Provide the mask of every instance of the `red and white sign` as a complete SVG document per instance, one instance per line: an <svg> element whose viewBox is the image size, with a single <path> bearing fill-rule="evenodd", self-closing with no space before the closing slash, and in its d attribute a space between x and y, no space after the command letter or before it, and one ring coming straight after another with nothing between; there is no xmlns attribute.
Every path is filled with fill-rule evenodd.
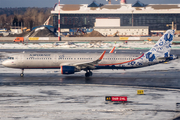
<svg viewBox="0 0 180 120"><path fill-rule="evenodd" d="M111 101L127 101L127 96L112 96L111 99Z"/></svg>

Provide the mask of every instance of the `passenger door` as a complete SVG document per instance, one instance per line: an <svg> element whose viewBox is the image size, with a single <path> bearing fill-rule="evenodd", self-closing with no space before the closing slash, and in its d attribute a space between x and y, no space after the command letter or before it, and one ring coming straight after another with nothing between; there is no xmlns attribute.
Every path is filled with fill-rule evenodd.
<svg viewBox="0 0 180 120"><path fill-rule="evenodd" d="M24 59L25 59L23 54L18 57L19 61L19 65L22 67L24 67Z"/></svg>
<svg viewBox="0 0 180 120"><path fill-rule="evenodd" d="M58 56L59 55L55 54L53 56L53 65L57 67L61 66L59 65L58 64Z"/></svg>

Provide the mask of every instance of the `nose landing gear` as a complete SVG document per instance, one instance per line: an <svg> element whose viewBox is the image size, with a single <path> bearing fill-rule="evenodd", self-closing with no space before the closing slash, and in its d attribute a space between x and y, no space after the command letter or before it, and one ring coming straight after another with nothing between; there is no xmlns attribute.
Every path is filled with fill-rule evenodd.
<svg viewBox="0 0 180 120"><path fill-rule="evenodd" d="M24 77L24 69L22 69L22 74L21 72L20 77Z"/></svg>

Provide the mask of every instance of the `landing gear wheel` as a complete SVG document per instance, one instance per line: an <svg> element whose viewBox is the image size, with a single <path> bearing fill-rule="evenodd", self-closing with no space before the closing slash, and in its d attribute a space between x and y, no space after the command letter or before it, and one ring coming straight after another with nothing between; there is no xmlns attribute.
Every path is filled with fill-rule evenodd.
<svg viewBox="0 0 180 120"><path fill-rule="evenodd" d="M86 74L85 72L85 77L89 77L90 75L88 71Z"/></svg>
<svg viewBox="0 0 180 120"><path fill-rule="evenodd" d="M21 72L20 77L24 77L24 74L22 73Z"/></svg>
<svg viewBox="0 0 180 120"><path fill-rule="evenodd" d="M89 73L91 77L93 75L94 74L90 71Z"/></svg>
<svg viewBox="0 0 180 120"><path fill-rule="evenodd" d="M93 75L94 74L90 71L85 73L85 77L88 77Z"/></svg>

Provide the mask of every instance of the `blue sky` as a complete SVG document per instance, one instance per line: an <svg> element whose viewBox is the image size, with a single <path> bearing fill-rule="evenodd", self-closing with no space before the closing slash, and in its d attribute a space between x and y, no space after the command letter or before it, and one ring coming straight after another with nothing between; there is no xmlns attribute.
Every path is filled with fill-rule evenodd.
<svg viewBox="0 0 180 120"><path fill-rule="evenodd" d="M58 0L0 0L0 8L9 7L53 7L55 3L58 3ZM145 4L180 4L180 0L138 0L140 1ZM61 4L89 4L94 0L61 0ZM105 0L95 0L99 3L107 4L108 2ZM119 4L120 2L120 0L111 0L112 2L112 4ZM126 3L132 4L136 2L137 0L125 0L128 2Z"/></svg>

